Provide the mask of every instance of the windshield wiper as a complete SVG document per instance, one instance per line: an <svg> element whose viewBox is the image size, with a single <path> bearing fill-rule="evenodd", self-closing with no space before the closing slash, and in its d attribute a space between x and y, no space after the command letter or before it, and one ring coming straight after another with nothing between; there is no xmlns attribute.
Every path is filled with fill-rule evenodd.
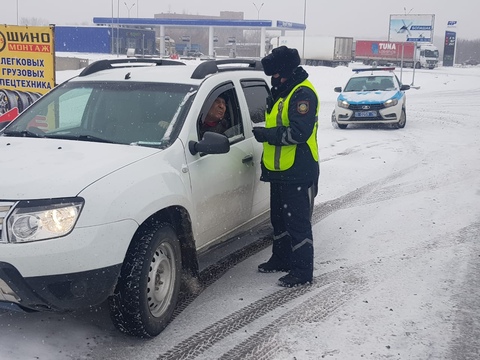
<svg viewBox="0 0 480 360"><path fill-rule="evenodd" d="M83 134L79 135L63 135L65 134L59 135L55 135L51 134L52 135L47 135L48 138L71 140L89 141L93 142L112 143L116 143L113 141L109 140L95 136L91 135L87 135Z"/></svg>
<svg viewBox="0 0 480 360"><path fill-rule="evenodd" d="M7 130L3 132L4 135L16 137L25 137L40 138L44 138L45 136L46 135L42 134L26 129L27 130Z"/></svg>

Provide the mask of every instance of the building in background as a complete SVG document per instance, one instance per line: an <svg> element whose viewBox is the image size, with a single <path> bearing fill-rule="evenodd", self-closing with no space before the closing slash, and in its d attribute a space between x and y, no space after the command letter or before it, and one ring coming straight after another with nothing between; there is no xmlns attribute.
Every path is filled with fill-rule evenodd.
<svg viewBox="0 0 480 360"><path fill-rule="evenodd" d="M209 30L207 25L203 28L197 25L194 26L169 26L167 36L175 41L176 51L181 55L185 55L199 53L207 53L209 37ZM215 55L228 56L231 54L232 45L236 47L236 51L241 56L254 56L258 48L258 44L251 44L245 40L244 30L236 27L223 28L215 33ZM194 15L171 13L161 13L153 15L155 19L210 20L244 20L244 12L221 11L219 16L198 15ZM160 37L160 30L156 29L157 37Z"/></svg>
<svg viewBox="0 0 480 360"><path fill-rule="evenodd" d="M113 54L117 53L117 43L118 45L118 53L122 54L126 54L128 49L135 49L135 54L154 55L156 50L155 41L155 31L151 29L140 28L136 27L116 27L115 24L111 26L55 26L55 52L77 52Z"/></svg>

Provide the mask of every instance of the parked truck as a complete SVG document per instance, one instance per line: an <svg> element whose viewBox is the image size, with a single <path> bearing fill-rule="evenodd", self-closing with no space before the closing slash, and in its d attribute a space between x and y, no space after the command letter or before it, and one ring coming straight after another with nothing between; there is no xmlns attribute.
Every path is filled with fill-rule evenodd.
<svg viewBox="0 0 480 360"><path fill-rule="evenodd" d="M432 69L438 66L439 51L433 44L429 43L396 42L369 40L357 40L355 44L355 60L360 61L367 65L375 64L380 66L383 65L388 65L402 66L403 61L403 67L428 68Z"/></svg>
<svg viewBox="0 0 480 360"><path fill-rule="evenodd" d="M303 37L301 36L280 36L270 39L271 49L285 45L290 48L296 48L299 52L300 56L304 59L306 65L335 67L341 65L348 65L348 63L352 61L353 37L314 36Z"/></svg>

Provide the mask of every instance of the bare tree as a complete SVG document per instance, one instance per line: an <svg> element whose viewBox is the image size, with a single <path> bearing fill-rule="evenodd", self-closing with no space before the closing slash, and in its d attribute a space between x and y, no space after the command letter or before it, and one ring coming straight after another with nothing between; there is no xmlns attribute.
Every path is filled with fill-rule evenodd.
<svg viewBox="0 0 480 360"><path fill-rule="evenodd" d="M474 63L480 64L480 39L472 40L468 40L458 39L456 46L456 63L459 64L469 63L473 65Z"/></svg>
<svg viewBox="0 0 480 360"><path fill-rule="evenodd" d="M33 18L21 18L19 24L19 25L32 26L45 26L49 25L49 21L46 19L31 17Z"/></svg>

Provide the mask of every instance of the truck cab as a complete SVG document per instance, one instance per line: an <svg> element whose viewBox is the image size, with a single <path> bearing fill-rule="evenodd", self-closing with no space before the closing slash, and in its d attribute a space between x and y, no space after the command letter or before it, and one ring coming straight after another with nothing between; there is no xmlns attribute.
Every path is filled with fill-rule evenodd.
<svg viewBox="0 0 480 360"><path fill-rule="evenodd" d="M417 45L417 53L416 51L417 57L416 68L427 68L432 69L438 66L439 52L437 47L430 43L426 44Z"/></svg>

